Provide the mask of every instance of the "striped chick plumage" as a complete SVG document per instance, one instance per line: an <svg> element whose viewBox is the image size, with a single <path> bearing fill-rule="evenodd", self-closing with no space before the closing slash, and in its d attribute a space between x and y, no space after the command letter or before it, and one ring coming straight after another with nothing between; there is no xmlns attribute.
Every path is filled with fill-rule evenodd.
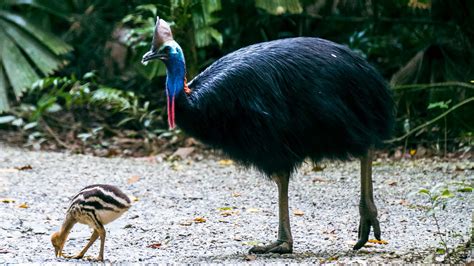
<svg viewBox="0 0 474 266"><path fill-rule="evenodd" d="M120 217L123 213L129 209L131 205L130 199L124 193L114 186L108 185L100 185L92 185L84 188L73 198L69 207L67 213L72 216L80 223L88 225L92 228L96 229L99 224L104 225L109 223Z"/></svg>
<svg viewBox="0 0 474 266"><path fill-rule="evenodd" d="M115 186L102 184L97 184L85 187L77 194L73 197L67 211L65 220L59 231L53 234L51 240L55 249L56 256L63 256L62 251L68 235L73 226L77 223L85 224L93 229L93 233L88 243L78 255L68 258L82 258L92 244L100 237L101 242L100 251L97 260L102 261L104 250L106 232L103 226L118 218L131 207L131 202L128 196Z"/></svg>

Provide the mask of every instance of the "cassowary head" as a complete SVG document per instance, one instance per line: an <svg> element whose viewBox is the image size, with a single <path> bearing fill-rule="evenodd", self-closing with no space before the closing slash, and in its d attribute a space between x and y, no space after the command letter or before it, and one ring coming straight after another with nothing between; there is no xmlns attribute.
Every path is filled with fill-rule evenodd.
<svg viewBox="0 0 474 266"><path fill-rule="evenodd" d="M159 59L165 63L167 70L166 93L167 91L168 120L170 128L175 128L174 115L174 105L175 95L186 87L185 73L186 75L185 66L185 59L181 48L178 43L174 39L169 25L165 20L157 18L151 49L146 53L145 53L142 59L142 63L146 65L150 60Z"/></svg>

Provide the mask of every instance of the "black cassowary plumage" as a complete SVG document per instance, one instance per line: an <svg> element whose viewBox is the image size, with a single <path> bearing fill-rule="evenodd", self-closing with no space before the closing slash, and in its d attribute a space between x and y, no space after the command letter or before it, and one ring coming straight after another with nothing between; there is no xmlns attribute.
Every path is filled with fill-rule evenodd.
<svg viewBox="0 0 474 266"><path fill-rule="evenodd" d="M171 128L177 123L185 132L214 147L221 149L232 158L248 166L253 166L273 179L278 184L279 204L279 228L277 241L269 245L252 247L251 253L290 253L293 247L288 206L288 183L292 172L307 158L317 161L325 158L342 160L354 157L361 157L361 185L359 239L353 249L359 249L367 242L371 227L375 237L380 240L381 233L373 196L371 162L372 148L381 144L383 140L389 137L394 119L392 98L385 82L378 72L363 59L345 47L320 38L291 38L261 43L242 48L219 59L190 82L186 83L184 58L181 48L173 39L171 29L165 21L158 19L151 50L144 55L143 62L158 58L167 65L167 80L168 120Z"/></svg>
<svg viewBox="0 0 474 266"><path fill-rule="evenodd" d="M324 158L333 159L346 159L350 157L359 157L366 153L369 147L379 145L382 140L389 137L393 121L393 103L389 92L383 79L366 61L343 46L319 38L290 38L252 45L236 51L221 58L192 80L188 85L192 92L188 97L183 90L176 95L176 122L184 131L208 144L221 149L232 158L246 165L251 165L269 175L278 172L292 172L307 156L316 162Z"/></svg>

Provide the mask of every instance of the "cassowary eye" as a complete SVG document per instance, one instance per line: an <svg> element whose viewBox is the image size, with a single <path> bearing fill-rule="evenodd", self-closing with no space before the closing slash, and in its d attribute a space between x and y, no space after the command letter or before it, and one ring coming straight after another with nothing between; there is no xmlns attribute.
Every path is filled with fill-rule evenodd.
<svg viewBox="0 0 474 266"><path fill-rule="evenodd" d="M160 52L168 54L170 53L170 47L168 46L164 47L160 50Z"/></svg>

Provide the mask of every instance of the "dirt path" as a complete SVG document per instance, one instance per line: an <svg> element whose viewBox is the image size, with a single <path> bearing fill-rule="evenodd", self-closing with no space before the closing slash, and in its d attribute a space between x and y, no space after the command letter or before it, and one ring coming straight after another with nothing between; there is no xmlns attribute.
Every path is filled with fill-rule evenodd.
<svg viewBox="0 0 474 266"><path fill-rule="evenodd" d="M247 256L247 251L254 243L265 243L275 239L277 226L276 186L254 171L241 169L227 161L211 158L198 161L161 162L148 159L111 159L51 152L33 152L0 144L0 199L12 199L16 202L0 202L0 263L51 262L64 262L68 260L55 258L49 239L52 232L57 230L62 221L69 198L86 185L96 183L115 184L138 200L124 216L106 227L108 233L105 256L108 262L198 262L231 263L252 262L262 263L321 262L431 262L433 250L438 244L437 231L432 220L426 214L427 199L416 192L422 187L431 187L440 182L474 182L472 163L466 161L448 162L427 159L411 161L376 163L374 170L374 186L384 240L388 241L387 245L372 245L357 252L351 251L351 244L356 239L358 219L359 173L357 162L339 163L328 163L323 171L312 171L310 165L304 165L290 183L290 206L294 243L294 255L281 255ZM441 229L450 232L446 237L450 246L464 246L470 238L473 208L472 193L458 193L448 203L446 210L439 212ZM84 246L91 232L86 226L75 226L65 249L66 254L76 253ZM98 248L96 243L87 254L97 256ZM33 168L19 171L12 168L27 165ZM199 217L203 218L201 224L193 220Z"/></svg>

